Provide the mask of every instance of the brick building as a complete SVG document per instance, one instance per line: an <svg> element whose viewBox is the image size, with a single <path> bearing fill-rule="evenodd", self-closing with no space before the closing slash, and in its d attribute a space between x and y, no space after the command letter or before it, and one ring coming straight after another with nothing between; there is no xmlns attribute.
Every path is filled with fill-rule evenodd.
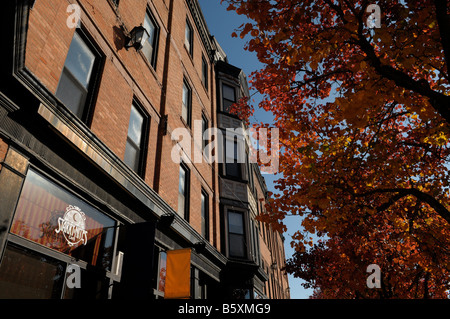
<svg viewBox="0 0 450 319"><path fill-rule="evenodd" d="M6 0L1 9L5 56L0 70L0 298L168 298L173 285L187 280L189 298L289 298L288 277L282 270L285 260L282 235L256 220L256 216L263 212L268 191L259 168L248 160L249 138L243 131L230 137L224 133L230 128L237 132L244 124L229 112L229 106L248 93L247 80L241 69L230 64L224 51L209 32L197 0L63 0ZM174 252L181 252L188 261L187 273L175 271ZM211 159L229 157L232 148L231 162ZM223 143L218 143L218 131L223 132ZM138 42L142 32L145 42ZM243 161L236 160L243 153Z"/></svg>

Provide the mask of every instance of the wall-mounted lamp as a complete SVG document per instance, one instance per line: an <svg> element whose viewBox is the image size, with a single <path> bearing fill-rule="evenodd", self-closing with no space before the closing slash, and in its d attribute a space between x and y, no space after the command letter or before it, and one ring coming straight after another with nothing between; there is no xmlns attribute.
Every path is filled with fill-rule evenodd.
<svg viewBox="0 0 450 319"><path fill-rule="evenodd" d="M133 47L138 51L142 49L149 36L149 35L146 29L141 25L133 28L130 33L126 40L127 40L125 47L128 51L128 48Z"/></svg>

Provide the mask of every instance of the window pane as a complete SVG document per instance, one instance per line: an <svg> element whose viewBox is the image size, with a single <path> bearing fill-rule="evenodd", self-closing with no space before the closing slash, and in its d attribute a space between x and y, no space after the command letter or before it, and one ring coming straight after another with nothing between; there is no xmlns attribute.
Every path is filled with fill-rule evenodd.
<svg viewBox="0 0 450 319"><path fill-rule="evenodd" d="M191 53L191 48L192 34L192 30L188 22L186 22L185 35L185 44L189 52Z"/></svg>
<svg viewBox="0 0 450 319"><path fill-rule="evenodd" d="M240 234L244 234L243 214L241 212L237 212L229 210L228 212L229 230L230 233Z"/></svg>
<svg viewBox="0 0 450 319"><path fill-rule="evenodd" d="M201 197L201 231L203 236L206 236L207 234L207 226L208 228L207 222L208 218L207 214L208 210L207 204L208 206L207 198L202 192Z"/></svg>
<svg viewBox="0 0 450 319"><path fill-rule="evenodd" d="M231 106L236 102L224 99L223 102L223 111L226 112L230 112Z"/></svg>
<svg viewBox="0 0 450 319"><path fill-rule="evenodd" d="M143 126L143 122L144 118L134 106L132 106L130 116L128 131L128 136L136 145L140 147L141 143L142 130Z"/></svg>
<svg viewBox="0 0 450 319"><path fill-rule="evenodd" d="M186 171L182 168L184 167L180 167L179 184L179 193L185 195L185 191L186 181L185 183L186 175Z"/></svg>
<svg viewBox="0 0 450 319"><path fill-rule="evenodd" d="M155 36L156 28L149 15L147 14L146 14L144 23L144 27L147 31L149 35L147 42L151 42L150 43L152 46L154 41Z"/></svg>
<svg viewBox="0 0 450 319"><path fill-rule="evenodd" d="M189 101L189 89L185 83L183 83L183 92L182 101L184 105L188 105Z"/></svg>
<svg viewBox="0 0 450 319"><path fill-rule="evenodd" d="M47 247L84 261L94 266L98 266L109 270L111 266L114 231L115 221L81 199L33 171L29 170L18 202L10 232Z"/></svg>
<svg viewBox="0 0 450 319"><path fill-rule="evenodd" d="M187 191L186 186L187 188L186 177L187 171L181 166L180 166L179 178L179 182L178 203L178 211L177 209L178 214L184 218L185 217L186 205L186 199Z"/></svg>
<svg viewBox="0 0 450 319"><path fill-rule="evenodd" d="M231 176L241 178L242 173L241 168L242 170L241 165L239 161L238 144L236 141L233 142L228 139L226 139L226 148L225 146L226 152L226 160L225 167L226 171L225 172L227 176Z"/></svg>
<svg viewBox="0 0 450 319"><path fill-rule="evenodd" d="M158 282L158 290L164 292L165 290L166 269L167 259L167 253L163 251L160 254L159 263Z"/></svg>
<svg viewBox="0 0 450 319"><path fill-rule="evenodd" d="M229 243L230 247L229 248L229 252L230 256L239 257L245 257L245 246L244 237L243 235L235 234L229 234Z"/></svg>
<svg viewBox="0 0 450 319"><path fill-rule="evenodd" d="M202 148L203 150L206 146L208 141L209 141L209 137L206 131L208 130L208 121L203 115L202 118Z"/></svg>
<svg viewBox="0 0 450 319"><path fill-rule="evenodd" d="M139 168L139 150L127 140L124 161L133 171L138 172Z"/></svg>
<svg viewBox="0 0 450 319"><path fill-rule="evenodd" d="M190 98L190 89L184 82L183 85L182 104L182 117L186 124L189 124L189 120Z"/></svg>
<svg viewBox="0 0 450 319"><path fill-rule="evenodd" d="M147 13L144 22L144 27L147 31L149 35L144 45L142 50L144 54L151 63L153 62L153 58L156 33L156 27L155 25L148 14Z"/></svg>
<svg viewBox="0 0 450 319"><path fill-rule="evenodd" d="M205 87L207 87L208 83L208 68L207 61L206 63L204 56L202 59L202 81Z"/></svg>
<svg viewBox="0 0 450 319"><path fill-rule="evenodd" d="M81 118L83 115L84 108L87 98L89 84L93 70L96 56L89 48L78 33L74 33L65 62L56 93L56 95L77 117Z"/></svg>
<svg viewBox="0 0 450 319"><path fill-rule="evenodd" d="M185 198L184 194L179 193L178 200L178 208L177 213L184 218L185 214Z"/></svg>
<svg viewBox="0 0 450 319"><path fill-rule="evenodd" d="M146 41L143 46L142 51L143 53L150 63L153 63L153 47L154 46L150 45L148 41Z"/></svg>
<svg viewBox="0 0 450 319"><path fill-rule="evenodd" d="M241 178L241 165L238 163L226 163L226 175L229 176Z"/></svg>
<svg viewBox="0 0 450 319"><path fill-rule="evenodd" d="M232 163L236 162L237 156L237 142L234 141L225 137L225 143L226 159L226 163Z"/></svg>
<svg viewBox="0 0 450 319"><path fill-rule="evenodd" d="M187 116L188 112L187 107L183 102L182 107L182 117L183 119L187 124L188 120Z"/></svg>
<svg viewBox="0 0 450 319"><path fill-rule="evenodd" d="M68 70L64 69L61 76L56 95L64 104L67 108L73 112L78 118L82 118L83 109L87 95L87 91L80 85L77 82Z"/></svg>
<svg viewBox="0 0 450 319"><path fill-rule="evenodd" d="M65 271L65 265L61 262L43 255L8 245L5 251L0 268L0 299L59 299L64 281Z"/></svg>
<svg viewBox="0 0 450 319"><path fill-rule="evenodd" d="M65 63L65 65L82 85L87 88L94 64L95 56L92 52L77 33L75 33L71 43L67 57Z"/></svg>
<svg viewBox="0 0 450 319"><path fill-rule="evenodd" d="M235 99L235 89L232 87L225 84L223 84L223 98L233 102L237 101Z"/></svg>

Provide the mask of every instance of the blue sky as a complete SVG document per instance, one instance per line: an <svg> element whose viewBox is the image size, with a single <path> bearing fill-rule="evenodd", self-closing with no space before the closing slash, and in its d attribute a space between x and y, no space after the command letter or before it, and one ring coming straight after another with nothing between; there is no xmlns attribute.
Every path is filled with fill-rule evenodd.
<svg viewBox="0 0 450 319"><path fill-rule="evenodd" d="M248 77L254 71L261 69L263 66L258 60L255 53L246 51L244 48L247 40L238 38L232 38L231 35L238 27L247 21L246 17L238 15L233 11L226 11L226 4L220 4L220 0L199 0L199 2L206 20L210 33L215 36L219 43L226 53L230 64L234 65L244 70ZM284 219L288 229L284 235L286 239L285 242L285 248L286 258L290 258L293 254L293 250L290 246L291 236L299 227L300 223L300 218L291 216ZM289 276L290 291L292 299L301 299L308 298L313 291L302 288L300 280ZM256 106L253 120L260 122L271 122L272 118L271 114L259 109ZM268 174L264 174L268 188L273 192L277 191L273 188L273 183L279 176ZM257 95L253 96L256 105L261 98ZM255 93L252 89L250 93Z"/></svg>

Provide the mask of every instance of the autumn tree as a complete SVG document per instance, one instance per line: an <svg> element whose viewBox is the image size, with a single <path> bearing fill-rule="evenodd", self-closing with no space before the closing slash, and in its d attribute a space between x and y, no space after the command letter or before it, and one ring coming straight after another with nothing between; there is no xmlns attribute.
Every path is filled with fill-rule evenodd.
<svg viewBox="0 0 450 319"><path fill-rule="evenodd" d="M251 75L251 86L264 96L258 107L274 114L274 125L280 129L280 177L266 216L261 217L282 231L286 229L283 222L286 215L302 215L302 222L292 239L292 245L298 251L288 264L288 272L306 280L306 284L316 289L320 298L409 298L446 297L450 275L450 193L449 189L450 133L450 81L448 67L450 59L450 0L378 0L375 7L370 1L330 0L221 0L228 3L228 9L248 17L250 22L240 27L233 35L248 39L246 49L255 52L265 67ZM368 289L366 267L370 264L378 264L382 271L382 289ZM251 114L251 104L241 105L241 114ZM382 14L377 17L377 7Z"/></svg>

